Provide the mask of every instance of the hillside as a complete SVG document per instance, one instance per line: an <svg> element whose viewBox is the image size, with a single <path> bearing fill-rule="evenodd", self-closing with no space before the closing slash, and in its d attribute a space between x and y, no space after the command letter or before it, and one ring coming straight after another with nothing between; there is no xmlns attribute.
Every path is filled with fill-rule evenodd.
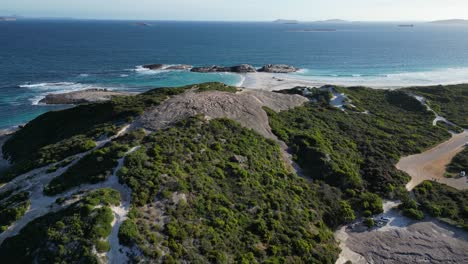
<svg viewBox="0 0 468 264"><path fill-rule="evenodd" d="M410 177L394 167L400 157L421 152L449 138L450 134L444 126L433 126L434 115L412 95L424 96L439 106L444 115L455 118L463 109L452 104L465 90L459 87L442 87L450 91L444 99L431 88L414 88L397 91L374 90L362 87L347 88L330 86L317 89L298 88L276 92L241 89L217 83L207 83L177 88L159 88L138 95L113 97L110 101L83 105L42 115L11 136L3 145L2 152L13 164L1 174L0 201L0 258L18 263L66 261L71 262L94 263L105 260L124 263L128 260L159 263L286 263L335 263L340 251L332 233L336 228L361 216L370 216L383 212L382 199L403 199L409 205L410 197L404 188ZM442 192L439 188L426 188L424 195L433 194ZM453 219L460 222L460 215Z"/></svg>

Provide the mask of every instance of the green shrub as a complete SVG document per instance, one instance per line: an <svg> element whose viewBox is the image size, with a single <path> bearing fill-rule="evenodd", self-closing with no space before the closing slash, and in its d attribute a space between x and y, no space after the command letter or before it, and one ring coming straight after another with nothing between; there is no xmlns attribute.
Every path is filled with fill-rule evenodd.
<svg viewBox="0 0 468 264"><path fill-rule="evenodd" d="M407 217L417 220L422 220L424 219L424 215L422 211L412 208L405 208L407 209L403 209L403 215L405 215Z"/></svg>
<svg viewBox="0 0 468 264"><path fill-rule="evenodd" d="M368 227L370 228L374 226L375 226L375 222L373 218L367 218L364 220L364 224Z"/></svg>

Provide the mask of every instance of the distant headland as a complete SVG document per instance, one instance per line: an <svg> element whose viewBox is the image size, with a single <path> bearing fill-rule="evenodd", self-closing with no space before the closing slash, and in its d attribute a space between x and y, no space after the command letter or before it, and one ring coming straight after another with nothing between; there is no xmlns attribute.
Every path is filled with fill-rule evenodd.
<svg viewBox="0 0 468 264"><path fill-rule="evenodd" d="M297 20L288 20L282 19L278 19L274 21L273 22L273 23L288 24L297 24L300 22Z"/></svg>
<svg viewBox="0 0 468 264"><path fill-rule="evenodd" d="M0 21L15 21L18 19L15 17L1 17L0 15Z"/></svg>
<svg viewBox="0 0 468 264"><path fill-rule="evenodd" d="M439 20L430 22L430 23L435 24L453 25L468 25L468 20L462 19L449 19L447 20Z"/></svg>

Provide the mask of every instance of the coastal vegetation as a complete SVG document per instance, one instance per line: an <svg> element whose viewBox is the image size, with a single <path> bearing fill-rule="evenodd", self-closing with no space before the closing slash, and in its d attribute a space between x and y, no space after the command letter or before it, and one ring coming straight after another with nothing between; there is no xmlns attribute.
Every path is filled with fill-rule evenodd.
<svg viewBox="0 0 468 264"><path fill-rule="evenodd" d="M409 179L407 175L396 169L395 165L401 156L420 152L450 137L446 130L432 125L434 115L426 110L418 101L406 93L358 87L347 88L333 87L337 92L346 94L348 103L344 110L325 104L323 99L286 111L278 113L268 111L273 132L290 147L296 161L308 177L317 180L322 180L345 191L349 189L359 194L367 190L385 197L391 198L406 192L403 187ZM365 109L367 113L357 109Z"/></svg>
<svg viewBox="0 0 468 264"><path fill-rule="evenodd" d="M459 126L464 128L468 128L468 117L466 114L468 102L468 84L459 84L461 85L438 86L420 87L408 88L406 90L425 98L432 109L440 115Z"/></svg>
<svg viewBox="0 0 468 264"><path fill-rule="evenodd" d="M144 93L133 96L117 96L106 102L82 105L61 111L53 111L46 113L31 121L23 128L15 133L4 145L2 149L4 156L12 162L13 166L8 170L0 174L0 183L7 182L19 175L33 169L60 161L72 155L87 151L95 147L97 141L115 134L118 130L120 125L143 113L145 109L158 105L169 97L179 94L191 89L203 91L216 90L235 92L237 88L227 86L220 83L207 83L205 84L193 85L177 88L162 88L154 89Z"/></svg>
<svg viewBox="0 0 468 264"><path fill-rule="evenodd" d="M70 109L44 114L13 135L2 150L13 162L13 168L1 176L1 182L5 182L24 172L49 164L44 174L55 172L59 168L69 166L64 172L51 180L43 189L45 195L57 195L81 185L105 181L114 173L121 158L126 156L121 170L117 173L120 182L131 188L131 210L118 231L119 243L132 249L134 261L170 263L334 263L340 251L331 231L362 216L367 226L375 226L372 216L383 212L382 199L402 199L402 214L420 220L426 213L466 228L466 193L436 183L426 182L416 188L413 197L404 188L410 177L394 167L400 157L421 152L451 137L444 126L433 126L434 114L411 95L417 94L439 103L443 113L455 115L459 110L453 97L464 94L457 89L444 100L430 89L416 88L393 91L354 87L348 88L329 86L319 89L294 88L280 93L305 95L310 101L299 107L279 112L266 108L272 132L287 145L293 159L300 166L299 175L285 163L286 157L277 140L268 139L230 119L207 119L202 116L185 117L171 126L151 132L133 128L118 137L110 137L148 109L171 97L187 91L199 92L220 91L235 93L239 89L217 83L208 83L176 88L160 88L139 95L115 97L108 102L81 105ZM110 233L113 216L109 206L120 204L120 193L111 189L102 189L76 195L77 201L67 207L68 197L60 197L54 206L64 206L62 210L52 212L32 221L16 235L6 239L0 246L0 258L6 262L23 263L38 262L97 263L96 254L108 251L110 246L106 239ZM0 194L0 227L4 230L23 215L29 207L29 192L12 188ZM454 172L466 164L466 149L447 167ZM332 105L337 95L344 97L343 105Z"/></svg>
<svg viewBox="0 0 468 264"><path fill-rule="evenodd" d="M30 205L29 196L29 192L20 192L11 196L12 192L2 193L0 199L0 234L4 231L13 223L25 214Z"/></svg>
<svg viewBox="0 0 468 264"><path fill-rule="evenodd" d="M466 146L462 151L455 156L447 167L447 173L450 175L454 175L458 176L462 171L468 172L468 149Z"/></svg>
<svg viewBox="0 0 468 264"><path fill-rule="evenodd" d="M113 214L109 207L111 205L118 205L120 202L120 193L111 189L100 189L90 193L74 204L69 207L57 212L48 214L38 218L30 223L22 229L18 235L7 239L0 245L0 257L4 263L98 263L97 257L92 251L103 252L107 251L109 247L105 240L109 235L111 231L111 223L113 219Z"/></svg>
<svg viewBox="0 0 468 264"><path fill-rule="evenodd" d="M133 209L119 231L120 242L126 245L137 245L148 258L167 263L190 262L203 263L212 262L221 263L228 262L251 263L256 261L270 263L287 262L334 263L339 252L331 231L323 222L324 214L336 216L336 223L354 220L354 215L348 204L340 201L339 191L330 187L323 187L309 182L289 172L284 165L278 144L227 119L217 119L207 122L195 117L183 121L172 127L149 135L142 142L141 148L127 157L120 174L121 180L132 188ZM321 197L328 197L327 202L321 201ZM153 215L158 215L158 220L154 220Z"/></svg>
<svg viewBox="0 0 468 264"><path fill-rule="evenodd" d="M118 159L122 157L129 148L127 146L112 142L107 146L93 151L89 154L85 156L78 162L61 175L53 179L44 189L44 193L48 195L55 195L69 189L80 185L84 183L88 183L92 184L104 181L112 174L113 170L117 165Z"/></svg>
<svg viewBox="0 0 468 264"><path fill-rule="evenodd" d="M432 216L444 220L449 223L457 225L468 231L468 190L461 191L440 183L426 181L416 187L414 191L416 200L418 203L420 208Z"/></svg>

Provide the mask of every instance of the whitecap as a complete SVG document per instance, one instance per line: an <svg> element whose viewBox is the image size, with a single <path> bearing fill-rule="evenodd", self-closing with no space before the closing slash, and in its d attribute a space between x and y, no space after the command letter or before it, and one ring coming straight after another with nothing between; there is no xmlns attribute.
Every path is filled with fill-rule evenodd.
<svg viewBox="0 0 468 264"><path fill-rule="evenodd" d="M54 82L50 83L45 83L27 84L19 85L20 88L45 88L58 87L75 85L77 83L67 82Z"/></svg>
<svg viewBox="0 0 468 264"><path fill-rule="evenodd" d="M136 66L136 68L134 70L136 73L144 75L149 75L158 74L164 72L163 70L154 70L145 68L142 66Z"/></svg>
<svg viewBox="0 0 468 264"><path fill-rule="evenodd" d="M415 71L391 73L367 74L359 74L357 73L345 75L330 74L326 75L315 75L313 70L305 71L306 74L290 75L296 78L311 81L318 83L342 85L348 86L357 85L376 87L405 87L409 86L442 85L446 85L464 83L468 83L468 68L445 68L426 71Z"/></svg>

